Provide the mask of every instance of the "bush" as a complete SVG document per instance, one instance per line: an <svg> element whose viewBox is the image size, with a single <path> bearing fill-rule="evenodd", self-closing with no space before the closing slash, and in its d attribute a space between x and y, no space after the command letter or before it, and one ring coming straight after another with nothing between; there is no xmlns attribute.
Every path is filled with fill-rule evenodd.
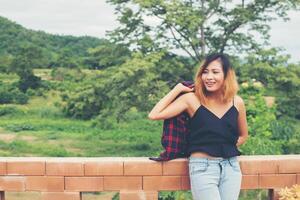
<svg viewBox="0 0 300 200"><path fill-rule="evenodd" d="M39 77L37 77L32 74L24 77L21 77L18 83L18 87L21 91L26 92L26 90L30 88L34 89L38 89L36 88L41 87L41 78Z"/></svg>
<svg viewBox="0 0 300 200"><path fill-rule="evenodd" d="M17 108L13 106L1 106L0 109L0 116L11 115L18 115L23 114L23 111L22 111Z"/></svg>
<svg viewBox="0 0 300 200"><path fill-rule="evenodd" d="M257 135L253 136L250 136L245 144L241 146L241 150L243 155L280 155L282 152L282 141L278 140L280 141L272 140L270 139L261 135Z"/></svg>
<svg viewBox="0 0 300 200"><path fill-rule="evenodd" d="M14 85L7 85L9 86L0 87L0 104L7 104L11 103L22 104L26 104L28 101L28 96L19 90L20 89L14 88Z"/></svg>
<svg viewBox="0 0 300 200"><path fill-rule="evenodd" d="M64 94L60 97L67 102L63 107L63 112L68 116L75 118L82 119L86 120L98 115L99 111L101 107L102 102L96 101L101 97L98 97L94 89L92 88L88 88L82 89L84 88L79 88L77 93L73 93L73 95L68 95Z"/></svg>
<svg viewBox="0 0 300 200"><path fill-rule="evenodd" d="M12 93L2 88L0 90L0 104L5 104L12 103L13 101L13 97Z"/></svg>
<svg viewBox="0 0 300 200"><path fill-rule="evenodd" d="M14 103L19 104L27 104L29 99L27 95L21 92L18 92L14 97Z"/></svg>

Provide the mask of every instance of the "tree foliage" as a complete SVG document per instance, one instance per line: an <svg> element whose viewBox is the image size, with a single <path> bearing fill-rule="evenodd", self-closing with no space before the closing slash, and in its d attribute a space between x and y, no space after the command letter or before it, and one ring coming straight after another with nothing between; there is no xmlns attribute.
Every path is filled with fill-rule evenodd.
<svg viewBox="0 0 300 200"><path fill-rule="evenodd" d="M147 112L162 95L179 81L184 80L192 80L191 76L193 67L189 66L187 61L181 61L180 58L166 52L160 52L146 55L139 53L134 53L130 59L120 66L113 66L104 70L96 78L91 80L90 85L86 85L77 89L74 93L66 94L65 99L66 103L64 109L66 114L73 117L88 119L92 118L98 115L101 120L112 116L117 120L115 121L125 120L126 113L133 109L135 109L140 112Z"/></svg>
<svg viewBox="0 0 300 200"><path fill-rule="evenodd" d="M33 74L33 69L36 68L40 67L41 50L37 47L28 45L23 45L25 46L21 48L19 55L15 56L10 66L10 71L15 73L20 77L18 85L19 89L24 92L29 88L33 88L34 89L40 86L41 84L41 79Z"/></svg>
<svg viewBox="0 0 300 200"><path fill-rule="evenodd" d="M108 67L119 65L123 64L126 60L130 58L131 54L130 50L125 46L123 45L113 44L107 41L103 44L103 45L88 49L89 56L86 58L85 63L92 69L104 69Z"/></svg>
<svg viewBox="0 0 300 200"><path fill-rule="evenodd" d="M115 0L106 0L117 7L114 8L119 15L118 20L121 25L116 29L110 33L111 39L118 42L127 44L133 48L137 49L143 52L155 51L164 48L173 49L179 49L186 52L192 58L197 62L203 58L206 53L211 52L221 52L225 51L238 53L255 51L261 48L262 44L268 42L269 36L269 27L268 23L277 17L287 20L287 11L299 6L299 0L270 0L236 1L226 0L224 1L216 0ZM262 43L255 39L254 35L260 35Z"/></svg>
<svg viewBox="0 0 300 200"><path fill-rule="evenodd" d="M300 65L296 64L288 63L289 56L283 55L280 54L280 50L275 48L271 48L273 49L262 50L257 53L259 54L250 54L246 56L242 63L240 60L237 72L238 73L240 82L247 81L254 79L262 83L266 90L267 95L274 96L278 105L277 112L277 116L284 116L286 115L291 117L300 119L300 76Z"/></svg>
<svg viewBox="0 0 300 200"><path fill-rule="evenodd" d="M163 53L154 53L156 54L151 54L145 57L140 54L134 54L132 58L122 65L109 68L97 77L96 80L93 80L94 84L86 87L79 88L78 91L67 96L66 101L67 103L65 109L70 116L88 119L89 118L94 117L100 114L104 118L110 115L115 117L119 121L126 112L130 110L130 108L135 107L142 111L148 110L153 102L157 100L158 93L165 91L168 87L164 81L159 80L160 76L157 72L157 64L161 59Z"/></svg>

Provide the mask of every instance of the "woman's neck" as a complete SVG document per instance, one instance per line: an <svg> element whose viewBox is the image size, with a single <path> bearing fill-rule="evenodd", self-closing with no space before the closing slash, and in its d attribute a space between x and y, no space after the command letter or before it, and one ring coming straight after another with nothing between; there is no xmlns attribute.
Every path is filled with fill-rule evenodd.
<svg viewBox="0 0 300 200"><path fill-rule="evenodd" d="M214 92L212 93L208 93L207 96L208 101L212 102L221 103L223 102L223 94L220 92Z"/></svg>

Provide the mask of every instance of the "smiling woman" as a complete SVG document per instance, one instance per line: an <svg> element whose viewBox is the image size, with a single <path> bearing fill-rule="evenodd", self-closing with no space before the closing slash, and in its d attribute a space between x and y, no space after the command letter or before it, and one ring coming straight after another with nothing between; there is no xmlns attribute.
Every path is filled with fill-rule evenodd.
<svg viewBox="0 0 300 200"><path fill-rule="evenodd" d="M207 199L214 200L237 200L238 198L241 185L241 172L237 156L241 155L238 147L245 142L248 135L245 106L241 97L237 96L238 86L235 75L228 58L225 54L209 54L199 68L195 76L195 88L190 88L185 86L180 83L156 104L149 114L149 118L153 120L164 119L168 119L176 116L183 112L187 112L190 117L188 124L188 130L187 148L189 159L189 171L192 194L195 200L203 200ZM177 98L180 93L186 93Z"/></svg>

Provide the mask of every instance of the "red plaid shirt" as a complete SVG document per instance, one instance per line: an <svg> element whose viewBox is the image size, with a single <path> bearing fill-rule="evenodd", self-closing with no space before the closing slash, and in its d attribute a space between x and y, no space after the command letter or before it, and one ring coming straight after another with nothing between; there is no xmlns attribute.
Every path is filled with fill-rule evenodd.
<svg viewBox="0 0 300 200"><path fill-rule="evenodd" d="M163 130L162 134L161 143L164 149L165 150L161 153L160 153L159 157L153 157L149 158L152 160L159 161L166 161L178 158L187 157L187 138L189 130L188 131L187 124L190 118L188 114L189 113L183 112L182 113L172 118L171 118L164 120L163 126ZM194 85L192 81L183 81L182 84L188 87L193 87ZM178 97L183 94L181 94L176 97L177 99Z"/></svg>

